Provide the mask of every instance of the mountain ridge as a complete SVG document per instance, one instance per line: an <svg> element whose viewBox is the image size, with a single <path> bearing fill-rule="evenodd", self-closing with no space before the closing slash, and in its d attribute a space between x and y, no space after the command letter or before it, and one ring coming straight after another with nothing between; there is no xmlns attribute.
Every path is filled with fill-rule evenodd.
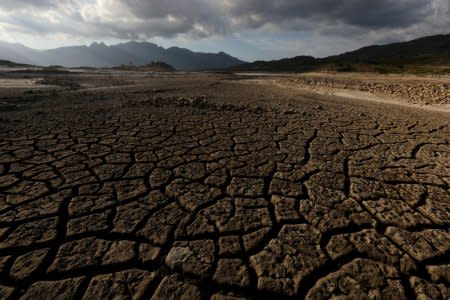
<svg viewBox="0 0 450 300"><path fill-rule="evenodd" d="M450 34L444 35L445 34L428 36L404 42L391 43L382 45L376 45L366 46L353 51L349 51L344 53L330 56L323 58L317 58L310 56L300 56L278 60L266 61L258 61L237 66L232 69L242 71L261 71L298 72L319 71L323 70L332 71L364 71L387 72L421 71L440 70L440 66L448 68L443 71L449 72L450 68Z"/></svg>
<svg viewBox="0 0 450 300"><path fill-rule="evenodd" d="M223 52L213 53L195 52L185 48L175 47L165 48L153 43L131 41L126 43L121 43L109 46L102 42L96 42L92 43L88 46L84 45L78 46L69 46L45 50L38 50L27 47L21 44L16 44L0 42L0 59L17 62L18 63L44 66L59 65L67 67L77 67L81 66L98 67L113 67L123 65L129 65L144 66L156 61L166 63L179 70L201 70L224 69L236 66L245 62Z"/></svg>

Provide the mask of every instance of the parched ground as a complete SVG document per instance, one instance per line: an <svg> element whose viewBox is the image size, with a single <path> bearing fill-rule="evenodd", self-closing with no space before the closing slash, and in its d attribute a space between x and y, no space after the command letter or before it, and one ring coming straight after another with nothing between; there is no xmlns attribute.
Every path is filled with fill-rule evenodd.
<svg viewBox="0 0 450 300"><path fill-rule="evenodd" d="M250 83L241 85L234 76L185 74L152 78L144 76L117 77L80 75L74 79L81 84L37 91L3 90L0 108L0 299L243 299L315 299L340 298L367 299L449 299L450 292L450 114L418 110L400 106L313 95Z"/></svg>

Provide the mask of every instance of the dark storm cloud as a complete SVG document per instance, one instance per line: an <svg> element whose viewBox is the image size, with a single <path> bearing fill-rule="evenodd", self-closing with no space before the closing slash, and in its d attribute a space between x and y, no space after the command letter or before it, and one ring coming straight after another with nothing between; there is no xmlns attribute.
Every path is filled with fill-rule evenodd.
<svg viewBox="0 0 450 300"><path fill-rule="evenodd" d="M107 8L108 3L117 3L127 8L137 17L144 21L150 19L163 18L169 15L181 20L188 20L191 25L184 29L188 29L196 24L201 25L212 34L223 33L227 32L231 26L231 20L244 28L256 28L268 24L283 27L301 27L303 23L298 20L314 21L320 23L341 23L366 28L383 28L388 27L392 28L406 26L416 23L433 14L433 2L438 0L316 0L272 0L268 1L256 0L231 0L227 1L211 0L185 0L179 1L157 0L111 0L97 2L103 2L103 8ZM46 8L67 5L75 2L84 3L88 1L76 0L0 0L0 7L11 9L27 6Z"/></svg>
<svg viewBox="0 0 450 300"><path fill-rule="evenodd" d="M184 23L180 33L195 31L195 26L201 25L204 29L204 35L214 35L248 29L256 29L266 26L281 30L324 30L330 26L337 26L343 35L349 35L352 31L369 30L379 30L400 29L419 24L432 17L436 9L434 4L439 3L450 2L450 0L316 0L270 0L266 1L258 0L187 0L179 1L157 0L122 0L121 3L127 7L139 18L143 20L167 16L172 16Z"/></svg>
<svg viewBox="0 0 450 300"><path fill-rule="evenodd" d="M433 14L432 1L424 0L321 0L310 1L302 0L296 1L288 0L268 1L248 0L246 1L233 1L231 7L231 15L235 17L245 25L256 27L262 26L266 24L283 25L289 26L289 23L299 19L315 21L320 25L322 23L341 23L366 28L379 28L407 26L420 21L426 17Z"/></svg>
<svg viewBox="0 0 450 300"><path fill-rule="evenodd" d="M111 37L128 39L133 38L172 37L185 34L195 37L205 37L238 33L244 30L307 32L317 34L333 33L347 38L360 36L369 31L383 37L390 34L401 34L408 31L421 36L450 28L449 7L450 0L0 0L0 21L25 30L53 33L62 33L80 36L101 37L106 38ZM54 19L46 24L49 15Z"/></svg>
<svg viewBox="0 0 450 300"><path fill-rule="evenodd" d="M171 33L184 33L197 30L200 35L203 28L203 33L208 35L223 34L229 32L229 17L222 4L222 1L210 0L188 0L178 1L156 0L122 0L121 3L129 8L132 13L137 17L144 20L159 18L173 18L174 22L183 23L183 26L179 28L180 32L168 32Z"/></svg>

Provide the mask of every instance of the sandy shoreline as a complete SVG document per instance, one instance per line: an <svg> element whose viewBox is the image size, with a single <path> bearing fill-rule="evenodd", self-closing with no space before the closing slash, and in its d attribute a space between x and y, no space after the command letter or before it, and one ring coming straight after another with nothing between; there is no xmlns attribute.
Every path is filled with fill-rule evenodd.
<svg viewBox="0 0 450 300"><path fill-rule="evenodd" d="M446 76L428 76L406 75L392 75L340 74L315 73L301 74L281 74L259 73L238 73L235 75L246 76L253 76L253 78L240 81L245 82L276 86L280 88L300 91L325 96L339 97L349 99L396 105L425 110L443 112L450 112L450 97L443 97L442 103L434 103L425 97L418 100L400 96L363 91L364 87L355 85L355 77L361 76L361 81L377 83L389 80L399 85L412 80L428 84L431 90L434 83L437 85L450 83L450 77ZM296 82L299 77L308 82ZM385 92L390 93L388 85ZM347 88L338 88L342 84ZM324 85L323 80L328 80ZM335 81L341 81L336 85Z"/></svg>
<svg viewBox="0 0 450 300"><path fill-rule="evenodd" d="M332 90L308 88L301 87L297 87L290 85L285 85L282 83L273 83L282 88L288 88L302 90L319 94L319 95L332 96L336 96L351 99L357 100L368 101L379 103L390 104L420 109L433 111L446 112L450 113L450 104L431 104L427 105L410 103L406 103L397 98L385 96L384 97L366 92L359 91L355 90L343 89L332 89Z"/></svg>

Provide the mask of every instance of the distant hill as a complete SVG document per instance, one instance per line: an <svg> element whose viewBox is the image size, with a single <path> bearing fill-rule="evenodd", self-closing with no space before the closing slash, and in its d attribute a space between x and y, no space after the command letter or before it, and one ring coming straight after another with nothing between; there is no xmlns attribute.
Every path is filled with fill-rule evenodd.
<svg viewBox="0 0 450 300"><path fill-rule="evenodd" d="M244 62L223 52L217 53L208 53L194 52L188 49L174 47L166 49L155 44L144 42L131 42L108 46L103 43L94 43L89 46L81 46L65 47L48 50L37 50L26 47L20 44L13 44L0 42L0 59L8 60L28 64L45 66L58 65L68 67L77 67L81 66L96 67L111 67L123 65L128 65L143 66L155 61L167 63L178 70L208 70L229 68L244 63Z"/></svg>
<svg viewBox="0 0 450 300"><path fill-rule="evenodd" d="M396 43L384 45L377 45L365 47L354 51L326 58L321 61L325 62L337 62L360 63L386 63L393 64L424 63L431 64L450 63L448 59L450 54L450 34L448 35L439 35L426 37L406 42Z"/></svg>
<svg viewBox="0 0 450 300"><path fill-rule="evenodd" d="M177 70L171 66L170 65L163 62L151 62L153 63L142 66L134 66L124 65L112 68L117 70L134 71L141 71L162 72L172 72Z"/></svg>
<svg viewBox="0 0 450 300"><path fill-rule="evenodd" d="M266 61L257 61L250 63L240 65L233 68L235 70L258 71L276 71L281 72L300 71L309 71L315 69L317 65L317 59L311 56L297 56L297 57L278 60Z"/></svg>
<svg viewBox="0 0 450 300"><path fill-rule="evenodd" d="M308 56L301 56L289 59L285 59L265 62L261 61L241 65L234 68L236 70L261 71L275 71L284 72L288 71L301 72L318 70L347 71L366 71L393 72L429 70L433 70L450 72L450 35L437 35L422 38L406 42L369 46L353 51L337 55L324 58L316 58Z"/></svg>
<svg viewBox="0 0 450 300"><path fill-rule="evenodd" d="M0 60L0 67L16 68L19 67L33 67L30 65L17 63L7 60Z"/></svg>

